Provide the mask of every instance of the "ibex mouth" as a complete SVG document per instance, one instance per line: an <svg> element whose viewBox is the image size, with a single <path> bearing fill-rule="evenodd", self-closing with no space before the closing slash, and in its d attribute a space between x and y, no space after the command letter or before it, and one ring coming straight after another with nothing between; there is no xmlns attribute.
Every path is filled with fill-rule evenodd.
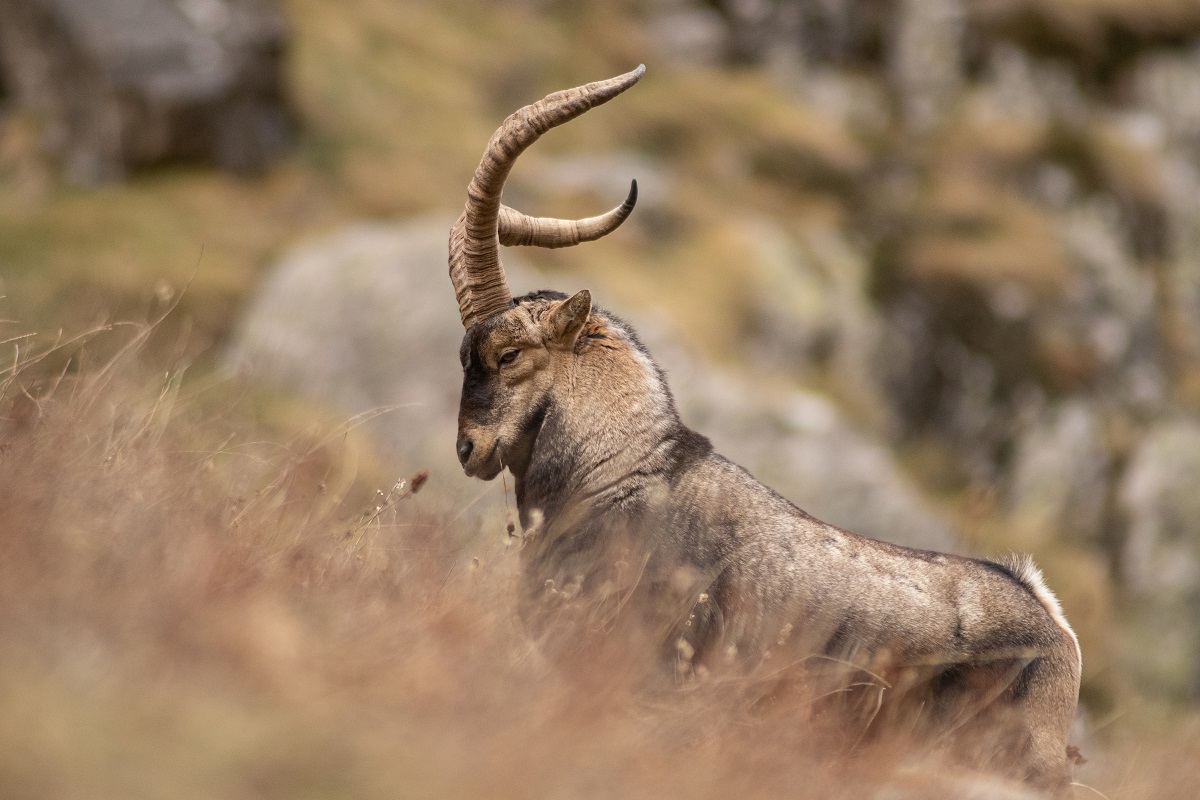
<svg viewBox="0 0 1200 800"><path fill-rule="evenodd" d="M487 481L494 479L502 470L504 465L499 456L499 443L497 442L491 448L485 457L476 452L463 465L464 473L469 477L476 478Z"/></svg>

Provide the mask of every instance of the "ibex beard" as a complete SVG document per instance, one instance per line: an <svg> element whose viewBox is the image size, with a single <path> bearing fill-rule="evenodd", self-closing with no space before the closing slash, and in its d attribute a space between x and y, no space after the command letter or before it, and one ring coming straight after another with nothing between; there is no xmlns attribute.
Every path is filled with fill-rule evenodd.
<svg viewBox="0 0 1200 800"><path fill-rule="evenodd" d="M712 675L802 673L809 682L821 683L820 664L840 664L833 697L865 696L865 725L924 726L953 741L966 729L989 729L1000 738L987 763L1048 790L1063 791L1072 777L1067 741L1078 699L1081 657L1076 637L1037 569L1027 561L1004 564L906 548L849 533L813 518L713 451L710 441L682 424L663 375L627 323L593 305L587 289L572 296L545 290L513 298L498 255L500 244L563 247L598 238L618 228L636 204L636 182L624 204L601 216L582 220L531 218L500 204L502 186L517 156L544 132L606 101L638 82L644 67L625 75L554 94L509 116L492 138L469 187L467 207L450 232L450 271L466 332L459 352L464 376L457 451L466 474L490 481L506 468L513 474L522 529L520 613L533 632L572 642L567 630L610 629L622 615L653 635L650 650L671 680L696 681Z"/></svg>

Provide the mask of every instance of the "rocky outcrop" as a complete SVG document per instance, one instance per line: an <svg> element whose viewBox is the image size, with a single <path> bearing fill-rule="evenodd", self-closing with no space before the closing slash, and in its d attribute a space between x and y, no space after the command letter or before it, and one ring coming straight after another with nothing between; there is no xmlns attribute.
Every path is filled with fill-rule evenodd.
<svg viewBox="0 0 1200 800"><path fill-rule="evenodd" d="M1065 3L1058 0L975 0L970 3L976 36L985 40L1004 40L1014 42L1031 54L1053 58L1068 64L1082 78L1103 85L1119 78L1140 53L1149 50L1185 46L1200 28L1200 6L1190 0L1167 0L1150 3L1127 0L1086 3Z"/></svg>
<svg viewBox="0 0 1200 800"><path fill-rule="evenodd" d="M1193 419L1169 418L1152 425L1135 449L1119 487L1118 501L1127 525L1121 560L1122 572L1130 596L1129 611L1134 639L1131 662L1143 684L1173 699L1200 699L1200 491L1200 423Z"/></svg>
<svg viewBox="0 0 1200 800"><path fill-rule="evenodd" d="M400 226L360 224L297 247L272 268L236 328L226 359L227 366L260 384L346 418L367 414L359 429L376 453L405 476L426 468L432 472L431 491L443 489L465 496L472 487L459 466L454 450L460 376L457 355L462 335L445 266L447 233L453 218L419 220ZM517 258L505 255L510 284L533 288L537 282Z"/></svg>
<svg viewBox="0 0 1200 800"><path fill-rule="evenodd" d="M900 111L904 125L911 131L920 132L928 130L939 123L952 111L965 82L963 66L963 40L966 14L963 4L957 0L899 0L895 15L889 70L891 81L902 104Z"/></svg>
<svg viewBox="0 0 1200 800"><path fill-rule="evenodd" d="M1129 524L1123 566L1128 582L1135 592L1147 596L1154 595L1179 602L1200 599L1200 441L1200 423L1190 419L1168 419L1153 425L1133 452L1120 486L1119 499Z"/></svg>
<svg viewBox="0 0 1200 800"><path fill-rule="evenodd" d="M59 155L70 178L86 183L119 179L133 168L174 159L202 159L241 174L259 171L284 151L292 128L285 100L282 57L287 37L283 19L271 0L0 0L0 83L7 85L18 102L45 120L44 139L49 150Z"/></svg>
<svg viewBox="0 0 1200 800"><path fill-rule="evenodd" d="M1076 400L1048 409L1039 419L1024 426L1017 443L1006 490L1007 510L1020 524L1054 532L1055 537L1087 545L1101 545L1108 499L1111 462L1100 415L1089 404Z"/></svg>

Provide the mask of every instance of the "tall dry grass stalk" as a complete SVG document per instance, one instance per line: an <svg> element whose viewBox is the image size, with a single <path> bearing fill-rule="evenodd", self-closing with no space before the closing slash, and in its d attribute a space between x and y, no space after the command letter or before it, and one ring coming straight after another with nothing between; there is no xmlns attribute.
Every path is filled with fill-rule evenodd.
<svg viewBox="0 0 1200 800"><path fill-rule="evenodd" d="M455 510L429 506L418 491L424 476L413 476L371 496L356 488L339 447L342 430L272 446L221 413L222 403L197 399L177 373L147 375L137 362L148 328L96 330L86 337L39 348L33 338L9 339L15 359L0 379L0 797L301 797L1030 797L1023 787L942 764L936 742L901 737L869 741L822 724L825 699L778 679L712 681L648 690L639 655L613 644L563 670L530 642L513 612L517 539L466 529ZM87 348L113 335L125 337L112 359L87 366Z"/></svg>

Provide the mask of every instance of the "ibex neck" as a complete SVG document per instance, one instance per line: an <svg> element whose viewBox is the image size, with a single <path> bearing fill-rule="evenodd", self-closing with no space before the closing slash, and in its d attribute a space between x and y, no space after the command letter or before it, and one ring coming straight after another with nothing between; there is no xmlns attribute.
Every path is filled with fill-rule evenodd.
<svg viewBox="0 0 1200 800"><path fill-rule="evenodd" d="M639 469L639 464L651 457L680 426L672 398L659 370L625 324L601 311L585 329L569 375L554 386L543 421L532 444L529 459L517 476L517 497L523 525L528 526L539 515L547 522L572 503L584 502L613 488Z"/></svg>

